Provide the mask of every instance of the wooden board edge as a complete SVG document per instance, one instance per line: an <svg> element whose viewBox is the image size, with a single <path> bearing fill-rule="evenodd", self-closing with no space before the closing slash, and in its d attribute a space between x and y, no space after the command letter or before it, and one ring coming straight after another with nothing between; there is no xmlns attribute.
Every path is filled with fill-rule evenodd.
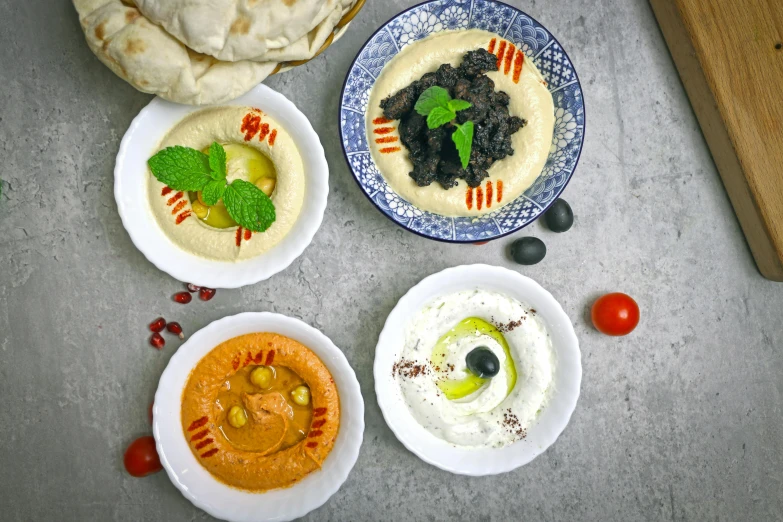
<svg viewBox="0 0 783 522"><path fill-rule="evenodd" d="M759 209L753 197L725 125L686 28L674 0L649 0L670 52L674 61L722 180L760 273L770 280L783 282L783 260L778 255Z"/></svg>

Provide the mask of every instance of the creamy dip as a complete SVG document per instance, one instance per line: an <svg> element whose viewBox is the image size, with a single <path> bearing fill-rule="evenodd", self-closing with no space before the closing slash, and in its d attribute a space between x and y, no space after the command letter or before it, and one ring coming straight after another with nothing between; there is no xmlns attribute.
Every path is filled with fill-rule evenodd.
<svg viewBox="0 0 783 522"><path fill-rule="evenodd" d="M186 117L170 130L161 142L159 150L177 145L205 151L215 141L223 145L239 144L256 150L271 160L277 172L276 187L270 197L275 207L276 221L264 232L251 232L238 227L224 228L211 227L195 216L189 194L172 190L148 172L148 202L158 224L169 239L178 247L194 255L220 261L240 261L260 255L277 245L294 226L304 202L305 186L304 167L297 145L282 125L259 109L239 106L228 106L200 110ZM233 167L233 163L229 161L227 177L229 184L236 179L250 181L247 170Z"/></svg>
<svg viewBox="0 0 783 522"><path fill-rule="evenodd" d="M417 313L406 327L404 346L394 367L395 378L399 382L403 396L415 419L426 429L438 437L456 445L472 447L501 447L522 439L551 395L555 362L550 336L543 322L528 305L499 293L482 290L470 290L439 297ZM444 382L463 382L471 377L465 361L467 354L479 346L486 347L496 355L500 363L500 372L477 389L462 398L448 399L442 386ZM442 347L446 358L438 357L436 346ZM493 331L472 325L488 323Z"/></svg>
<svg viewBox="0 0 783 522"><path fill-rule="evenodd" d="M475 216L494 211L511 202L531 186L544 167L551 147L554 127L554 103L545 81L533 62L508 41L493 33L481 30L440 32L408 46L385 65L371 92L367 110L366 128L371 155L383 176L394 191L408 201L421 209L447 216ZM436 183L420 188L409 175L413 168L406 147L399 142L398 121L389 122L384 120L380 102L428 73L436 71L441 64L448 63L455 67L460 64L465 53L482 47L499 56L499 70L485 73L495 84L495 90L506 92L510 97L509 114L527 120L528 124L511 136L514 154L495 163L488 169L489 177L479 188L471 189L461 178L456 186L446 190Z"/></svg>

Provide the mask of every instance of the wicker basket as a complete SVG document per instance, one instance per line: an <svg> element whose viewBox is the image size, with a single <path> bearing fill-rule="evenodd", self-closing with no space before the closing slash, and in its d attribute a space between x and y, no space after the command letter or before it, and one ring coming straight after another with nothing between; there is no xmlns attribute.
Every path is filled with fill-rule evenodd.
<svg viewBox="0 0 783 522"><path fill-rule="evenodd" d="M358 0L356 4L343 17L336 25L333 32L325 41L319 50L310 59L285 62L279 63L270 76L280 72L284 72L298 66L308 62L323 53L329 46L340 38L347 29L349 24L359 12L367 0Z"/></svg>

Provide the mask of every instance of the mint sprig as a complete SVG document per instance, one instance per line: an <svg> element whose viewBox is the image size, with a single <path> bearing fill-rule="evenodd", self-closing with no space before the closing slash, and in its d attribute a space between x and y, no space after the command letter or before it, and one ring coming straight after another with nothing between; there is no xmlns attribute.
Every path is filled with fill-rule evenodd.
<svg viewBox="0 0 783 522"><path fill-rule="evenodd" d="M217 142L213 142L209 150L209 165L212 171L212 178L215 180L225 179L227 175L226 158L226 153L224 148Z"/></svg>
<svg viewBox="0 0 783 522"><path fill-rule="evenodd" d="M433 86L422 92L414 107L415 112L427 117L428 128L434 129L453 122L456 118L457 112L473 107L470 102L459 99L452 99L447 90L438 86ZM456 129L452 135L452 139L458 151L463 169L467 168L471 154L474 126L473 121L469 121L461 125L454 122L453 124Z"/></svg>
<svg viewBox="0 0 783 522"><path fill-rule="evenodd" d="M254 184L239 179L227 184L226 151L218 142L213 142L209 150L209 156L195 149L179 146L168 147L158 152L148 160L149 167L156 179L177 191L201 191L201 197L208 206L212 206L222 199L230 216L242 227L252 231L262 232L269 228L276 218L275 208L270 198Z"/></svg>
<svg viewBox="0 0 783 522"><path fill-rule="evenodd" d="M223 200L230 216L238 223L250 230L263 232L276 220L275 208L269 197L252 183L237 179L227 186L223 196Z"/></svg>
<svg viewBox="0 0 783 522"><path fill-rule="evenodd" d="M214 206L223 196L227 186L224 178L220 180L211 180L204 188L201 195L205 204L209 206Z"/></svg>
<svg viewBox="0 0 783 522"><path fill-rule="evenodd" d="M210 174L209 157L200 151L182 146L173 146L162 150L148 160L148 164L153 174L158 180L177 191L201 191L206 184L213 179Z"/></svg>
<svg viewBox="0 0 783 522"><path fill-rule="evenodd" d="M461 125L455 124L457 128L452 135L452 141L454 142L460 157L463 168L466 168L469 162L471 152L474 129L474 125L472 121L468 121Z"/></svg>

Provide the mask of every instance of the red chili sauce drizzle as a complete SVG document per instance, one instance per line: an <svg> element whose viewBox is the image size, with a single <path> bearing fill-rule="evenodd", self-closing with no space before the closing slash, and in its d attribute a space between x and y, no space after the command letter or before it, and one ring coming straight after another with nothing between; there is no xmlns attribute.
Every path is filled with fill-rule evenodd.
<svg viewBox="0 0 783 522"><path fill-rule="evenodd" d="M249 141L258 133L261 122L261 117L255 114L251 113L247 113L244 117L240 131L244 133L244 140Z"/></svg>
<svg viewBox="0 0 783 522"><path fill-rule="evenodd" d="M488 181L486 185L486 205L489 209L490 208L492 204L493 192L493 186L491 181Z"/></svg>

